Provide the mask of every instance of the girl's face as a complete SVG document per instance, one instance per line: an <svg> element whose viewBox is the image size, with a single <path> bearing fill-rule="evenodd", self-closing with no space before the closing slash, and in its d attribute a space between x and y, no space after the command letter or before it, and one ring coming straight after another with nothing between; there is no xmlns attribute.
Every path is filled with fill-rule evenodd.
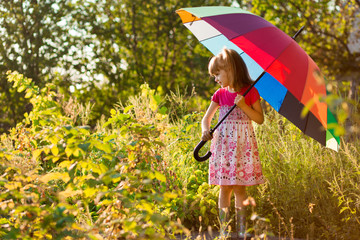
<svg viewBox="0 0 360 240"><path fill-rule="evenodd" d="M228 75L226 71L222 70L220 70L218 74L214 75L215 77L215 81L220 84L222 88L229 87L227 86L233 87L229 85L231 84L229 83L231 83Z"/></svg>

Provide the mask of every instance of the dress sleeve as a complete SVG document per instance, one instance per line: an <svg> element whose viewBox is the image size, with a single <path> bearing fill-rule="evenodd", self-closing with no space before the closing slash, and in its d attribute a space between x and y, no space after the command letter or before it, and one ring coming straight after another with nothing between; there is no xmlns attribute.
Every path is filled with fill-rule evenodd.
<svg viewBox="0 0 360 240"><path fill-rule="evenodd" d="M218 89L213 95L211 99L211 101L215 102L219 104L220 102L219 96L220 94L220 89Z"/></svg>
<svg viewBox="0 0 360 240"><path fill-rule="evenodd" d="M260 99L260 96L256 88L254 86L250 91L245 97L245 101L249 106L253 105L256 101Z"/></svg>

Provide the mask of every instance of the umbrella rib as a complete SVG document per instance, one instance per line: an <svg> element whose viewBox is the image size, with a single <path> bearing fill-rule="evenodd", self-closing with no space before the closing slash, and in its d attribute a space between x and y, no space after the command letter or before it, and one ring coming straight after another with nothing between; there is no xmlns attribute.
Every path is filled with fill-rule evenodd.
<svg viewBox="0 0 360 240"><path fill-rule="evenodd" d="M224 34L220 34L218 35L217 35L207 38L201 40L200 43L202 43L204 41L212 39L219 36L220 36ZM226 37L226 39L227 39L227 38ZM230 40L229 39L229 41L230 41Z"/></svg>
<svg viewBox="0 0 360 240"><path fill-rule="evenodd" d="M194 18L189 25L192 26L192 25L196 19L197 18L194 14L190 14L193 16L191 17L195 17Z"/></svg>

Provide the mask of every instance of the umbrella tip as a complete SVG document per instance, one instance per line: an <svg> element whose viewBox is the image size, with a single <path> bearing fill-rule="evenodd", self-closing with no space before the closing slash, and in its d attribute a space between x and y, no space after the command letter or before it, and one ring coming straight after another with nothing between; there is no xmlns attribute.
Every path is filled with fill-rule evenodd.
<svg viewBox="0 0 360 240"><path fill-rule="evenodd" d="M296 37L302 32L305 27L305 25L301 27L295 34L292 38L295 40Z"/></svg>

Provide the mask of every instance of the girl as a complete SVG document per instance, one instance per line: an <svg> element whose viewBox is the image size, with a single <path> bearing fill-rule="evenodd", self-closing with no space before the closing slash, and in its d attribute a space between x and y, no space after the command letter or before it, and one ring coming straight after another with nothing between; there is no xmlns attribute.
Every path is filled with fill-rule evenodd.
<svg viewBox="0 0 360 240"><path fill-rule="evenodd" d="M245 187L264 183L255 136L251 120L259 124L263 123L264 117L260 101L260 96L256 89L252 88L245 98L242 95L252 83L245 64L240 56L236 51L224 48L221 53L211 59L209 63L208 68L210 75L215 77L215 81L221 85L212 97L210 106L202 120L202 140L206 141L213 139L211 146L212 155L209 161L209 184L216 185L220 185L219 202L218 200L221 229L220 227L220 232L223 236L225 230L230 204L231 195L233 190L235 196L236 222L236 229L238 236L245 237L245 208L247 196ZM220 108L219 120L226 114L233 104L237 106L215 132L213 137L209 132L212 119L217 109Z"/></svg>

